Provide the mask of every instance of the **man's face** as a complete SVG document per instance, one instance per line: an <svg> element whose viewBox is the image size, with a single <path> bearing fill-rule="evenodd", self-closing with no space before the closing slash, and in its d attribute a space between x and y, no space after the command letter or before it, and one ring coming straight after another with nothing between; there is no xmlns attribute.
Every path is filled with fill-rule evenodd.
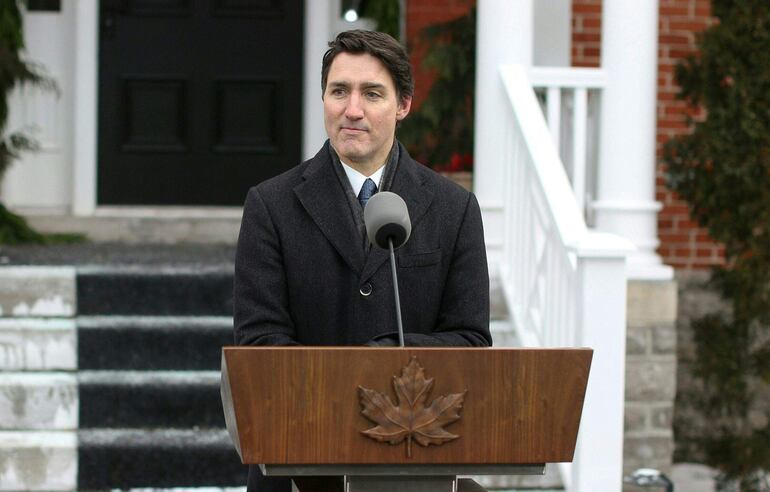
<svg viewBox="0 0 770 492"><path fill-rule="evenodd" d="M330 142L342 160L366 175L373 173L385 162L393 143L396 123L408 114L412 98L407 98L403 101L399 100L392 77L380 60L368 54L354 54L343 52L334 57L327 76L327 83L323 97L325 126Z"/></svg>

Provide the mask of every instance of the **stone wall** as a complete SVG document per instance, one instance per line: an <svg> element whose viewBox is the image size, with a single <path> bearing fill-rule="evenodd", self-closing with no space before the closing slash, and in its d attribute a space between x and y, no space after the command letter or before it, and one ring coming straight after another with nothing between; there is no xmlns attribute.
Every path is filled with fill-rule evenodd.
<svg viewBox="0 0 770 492"><path fill-rule="evenodd" d="M669 474L671 468L674 445L672 427L676 389L677 345L676 329L677 309L677 284L673 281L643 281L631 280L628 285L626 388L624 456L624 476L638 468L654 468Z"/></svg>
<svg viewBox="0 0 770 492"><path fill-rule="evenodd" d="M729 306L708 283L711 273L704 271L695 271L685 272L679 271L677 275L679 290L680 307L677 322L678 341L677 346L679 364L677 374L677 390L676 411L674 415L674 426L676 433L676 442L675 457L676 461L696 462L705 462L705 456L699 441L709 434L710 422L702 415L697 403L697 395L702 391L702 383L693 377L692 368L696 354L691 325L692 320L712 313L729 313Z"/></svg>
<svg viewBox="0 0 770 492"><path fill-rule="evenodd" d="M75 270L68 267L0 267L0 490L72 490L76 488L77 466L78 389L75 371L77 365L75 315Z"/></svg>

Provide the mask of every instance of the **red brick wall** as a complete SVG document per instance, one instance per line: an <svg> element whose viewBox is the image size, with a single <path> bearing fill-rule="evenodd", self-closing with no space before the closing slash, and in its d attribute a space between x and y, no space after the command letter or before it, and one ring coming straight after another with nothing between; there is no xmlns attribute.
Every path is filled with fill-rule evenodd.
<svg viewBox="0 0 770 492"><path fill-rule="evenodd" d="M656 171L656 197L664 206L659 215L658 232L661 242L658 252L666 263L680 269L699 269L720 263L722 259L722 249L712 241L704 231L696 227L689 219L688 206L667 188L664 183L665 167L660 161L663 144L670 138L687 132L685 104L675 98L678 88L674 81L673 71L678 60L695 52L696 33L711 25L710 0L660 0L657 123L657 155L659 160ZM600 63L601 0L573 0L572 27L572 66L598 67Z"/></svg>
<svg viewBox="0 0 770 492"><path fill-rule="evenodd" d="M416 109L426 96L434 78L431 72L423 70L420 66L423 55L425 51L425 46L419 46L419 35L422 29L428 25L451 20L464 15L476 4L475 0L407 0L406 5L406 42L410 57L415 73L415 96L413 102L413 109Z"/></svg>
<svg viewBox="0 0 770 492"><path fill-rule="evenodd" d="M674 68L677 61L695 52L696 34L713 23L709 0L661 0L659 28L658 97L657 156L661 155L663 143L673 136L687 133L686 119L687 109L683 101L675 100L679 89L674 80ZM665 166L659 162L656 172L656 199L662 202L664 207L659 216L659 235L661 242L659 252L666 262L674 267L686 269L707 267L722 262L722 248L711 241L707 233L690 222L688 206L667 189L664 183Z"/></svg>
<svg viewBox="0 0 770 492"><path fill-rule="evenodd" d="M572 42L571 51L572 65L578 67L600 67L601 19L601 0L572 0Z"/></svg>

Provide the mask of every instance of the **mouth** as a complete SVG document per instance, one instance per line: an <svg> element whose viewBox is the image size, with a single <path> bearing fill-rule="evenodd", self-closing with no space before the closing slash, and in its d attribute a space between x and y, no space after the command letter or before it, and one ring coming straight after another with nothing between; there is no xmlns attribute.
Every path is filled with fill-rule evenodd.
<svg viewBox="0 0 770 492"><path fill-rule="evenodd" d="M352 134L357 134L364 133L367 131L366 130L362 128L348 127L341 127L341 132Z"/></svg>

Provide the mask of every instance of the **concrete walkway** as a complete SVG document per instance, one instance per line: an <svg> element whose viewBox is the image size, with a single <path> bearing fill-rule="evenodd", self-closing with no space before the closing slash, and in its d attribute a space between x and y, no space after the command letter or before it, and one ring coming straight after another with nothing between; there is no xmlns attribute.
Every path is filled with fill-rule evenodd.
<svg viewBox="0 0 770 492"><path fill-rule="evenodd" d="M675 492L713 492L716 490L715 479L717 471L703 464L687 463L681 463L673 465L670 478L675 483Z"/></svg>

